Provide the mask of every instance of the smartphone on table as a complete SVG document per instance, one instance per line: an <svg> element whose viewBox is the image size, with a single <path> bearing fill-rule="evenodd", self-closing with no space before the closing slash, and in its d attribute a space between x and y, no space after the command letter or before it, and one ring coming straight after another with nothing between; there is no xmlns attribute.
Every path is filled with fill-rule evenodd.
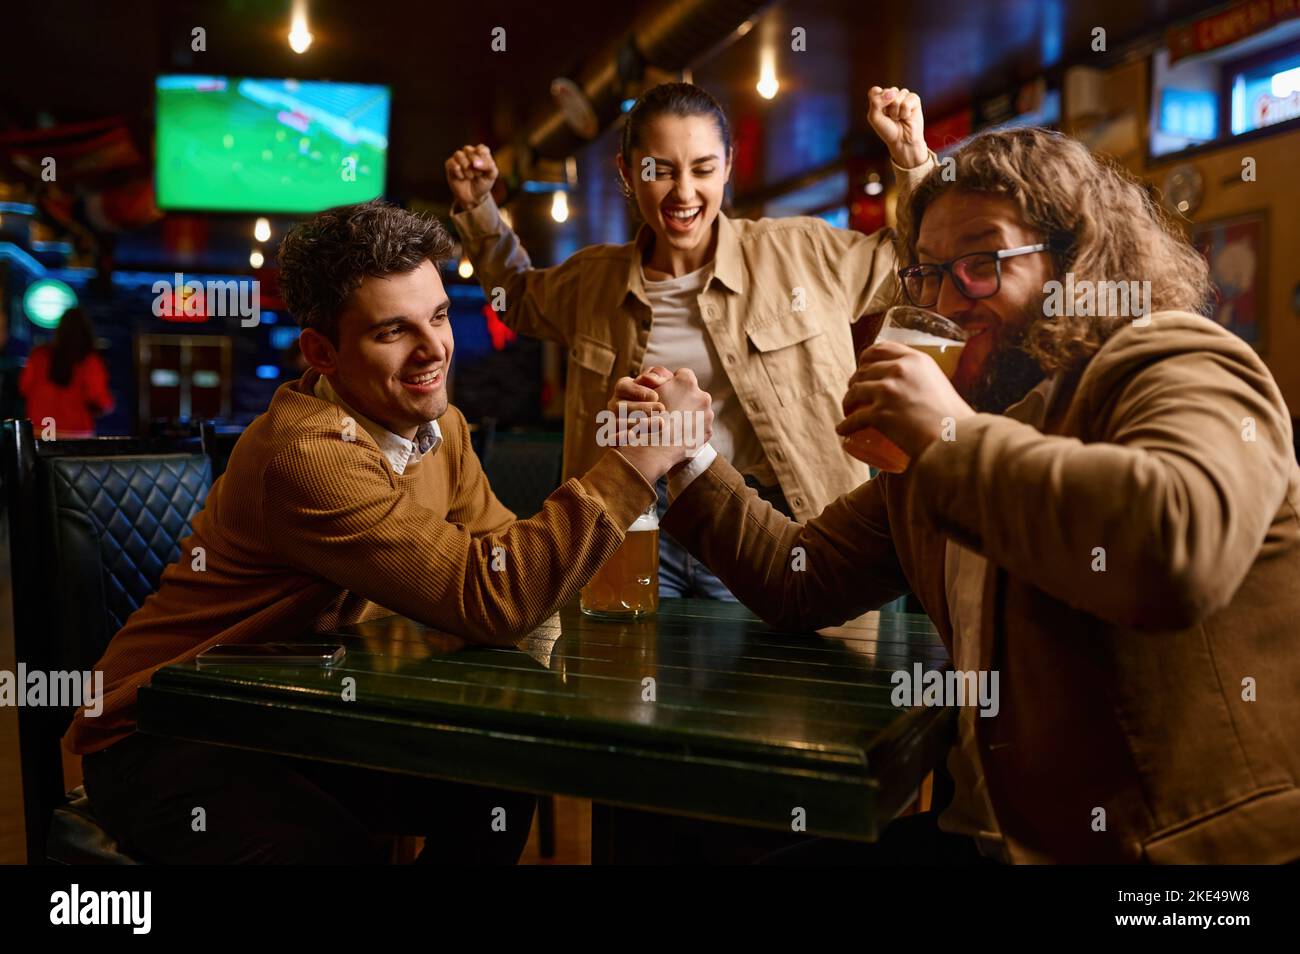
<svg viewBox="0 0 1300 954"><path fill-rule="evenodd" d="M218 644L198 655L195 662L200 666L225 665L262 665L330 668L341 662L347 652L342 644L280 643L254 644Z"/></svg>

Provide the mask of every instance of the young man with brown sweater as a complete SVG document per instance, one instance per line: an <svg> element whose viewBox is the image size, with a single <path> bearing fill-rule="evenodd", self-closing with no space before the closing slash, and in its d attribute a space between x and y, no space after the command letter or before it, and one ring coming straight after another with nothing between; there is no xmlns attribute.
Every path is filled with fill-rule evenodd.
<svg viewBox="0 0 1300 954"><path fill-rule="evenodd" d="M424 862L515 862L527 838L533 797L146 737L134 732L135 692L159 666L190 660L215 644L281 641L396 612L476 643L511 646L572 597L619 545L629 524L656 501L655 481L686 456L686 447L666 445L609 448L581 478L567 480L532 519L519 521L497 501L471 448L465 417L448 403L446 381L454 348L447 295L436 266L451 255L452 241L439 223L378 202L333 209L292 230L280 246L281 289L302 330L299 345L312 370L278 389L268 409L242 435L160 587L116 634L96 668L106 674L102 715L79 712L64 740L71 752L82 754L86 788L99 819L131 849L156 862L359 862L383 860L387 834L425 835ZM661 391L659 402L712 424L708 396L687 372ZM491 829L492 807L506 807L506 834ZM192 831L192 809L206 807L207 831Z"/></svg>
<svg viewBox="0 0 1300 954"><path fill-rule="evenodd" d="M1290 415L1272 375L1250 346L1198 312L1210 287L1205 263L1134 182L1059 133L1024 128L980 136L955 153L951 174L935 172L917 187L904 214L902 285L912 303L951 318L969 334L953 383L920 351L885 341L865 349L846 396L841 434L871 424L911 456L905 473L881 475L836 500L807 525L793 523L764 503L720 456L675 498L661 525L707 564L747 605L778 627L812 629L841 623L911 590L934 622L959 672L1000 676L997 711L960 704L948 765L955 789L950 805L894 822L875 846L822 843L791 850L786 859L869 863L921 861L1277 863L1300 859L1300 470L1293 455ZM656 377L620 381L615 396L645 401Z"/></svg>

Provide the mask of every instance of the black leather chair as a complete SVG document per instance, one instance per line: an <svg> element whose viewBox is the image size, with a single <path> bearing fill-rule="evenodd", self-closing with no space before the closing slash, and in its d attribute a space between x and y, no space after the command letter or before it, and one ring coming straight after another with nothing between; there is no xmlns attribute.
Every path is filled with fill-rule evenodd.
<svg viewBox="0 0 1300 954"><path fill-rule="evenodd" d="M212 483L212 465L204 446L212 440L210 427L189 438L112 438L64 441L36 441L30 420L6 420L2 432L3 477L7 499L16 656L30 671L65 672L90 670L127 617L157 588L163 569L175 560ZM71 707L19 707L20 759L29 863L82 864L141 864L98 823L82 788L65 793L60 742L74 712Z"/></svg>

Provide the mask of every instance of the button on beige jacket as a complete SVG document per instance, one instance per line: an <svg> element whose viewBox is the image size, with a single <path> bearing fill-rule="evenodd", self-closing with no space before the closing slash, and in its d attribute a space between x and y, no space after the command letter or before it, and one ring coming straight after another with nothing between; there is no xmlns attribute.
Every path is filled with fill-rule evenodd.
<svg viewBox="0 0 1300 954"><path fill-rule="evenodd" d="M850 323L892 305L897 290L896 259L887 230L869 235L837 228L811 216L743 221L720 214L713 274L699 298L704 325L767 458L760 477L778 482L798 521L808 521L832 500L868 479L868 468L843 452L833 427L843 418L840 402L856 363ZM504 293L503 322L523 334L559 342L568 348L564 451L564 476L581 476L599 457L597 413L605 408L618 376L639 374L652 326L651 307L644 288L640 261L653 233L644 224L633 243L585 247L557 267L533 268L528 255L490 197L474 208L451 216L490 303ZM901 201L933 168L933 153L927 162L908 171L895 166Z"/></svg>

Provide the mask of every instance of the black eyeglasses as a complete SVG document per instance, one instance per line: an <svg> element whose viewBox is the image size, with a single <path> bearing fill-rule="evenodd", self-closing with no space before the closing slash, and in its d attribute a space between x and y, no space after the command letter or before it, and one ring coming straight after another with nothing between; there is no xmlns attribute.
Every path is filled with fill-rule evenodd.
<svg viewBox="0 0 1300 954"><path fill-rule="evenodd" d="M900 268L898 272L908 302L916 307L929 308L937 304L944 274L948 275L959 293L970 299L981 299L990 297L1000 291L1001 261L1008 258L1051 250L1053 246L1049 242L1002 250L970 253L944 263L932 263L916 264Z"/></svg>

